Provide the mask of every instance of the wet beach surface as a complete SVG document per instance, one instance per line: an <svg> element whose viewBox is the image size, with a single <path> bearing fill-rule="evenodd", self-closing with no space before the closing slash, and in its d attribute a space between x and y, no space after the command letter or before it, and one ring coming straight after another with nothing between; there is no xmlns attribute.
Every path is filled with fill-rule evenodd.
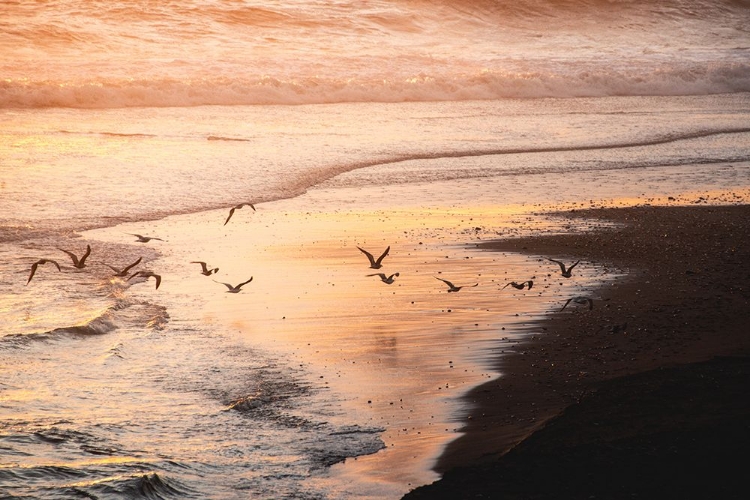
<svg viewBox="0 0 750 500"><path fill-rule="evenodd" d="M595 305L591 311L583 304L550 314L511 354L497 361L501 377L472 390L466 398L474 408L463 423L464 436L450 444L437 465L444 479L411 492L404 498L570 498L651 496L711 497L736 498L747 489L739 481L742 454L750 439L747 422L750 342L745 321L750 315L750 249L750 208L746 206L696 206L642 206L568 211L559 215L575 220L585 218L600 221L602 227L591 232L500 240L482 245L490 251L516 251L535 256L622 268L628 275L609 282L589 295Z"/></svg>

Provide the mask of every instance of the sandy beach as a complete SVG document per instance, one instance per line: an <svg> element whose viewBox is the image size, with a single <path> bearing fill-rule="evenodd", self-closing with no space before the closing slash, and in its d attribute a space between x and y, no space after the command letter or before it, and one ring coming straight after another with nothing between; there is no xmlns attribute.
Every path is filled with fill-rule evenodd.
<svg viewBox="0 0 750 500"><path fill-rule="evenodd" d="M592 220L592 232L497 240L481 246L491 252L518 252L544 259L579 260L625 270L627 275L609 282L592 294L593 310L583 303L551 314L535 325L532 335L496 363L501 377L475 388L466 398L472 407L463 424L464 435L449 445L437 465L444 479L411 492L404 498L632 498L742 498L747 488L740 480L744 451L749 443L747 385L750 380L750 337L746 323L750 313L750 222L749 206L699 206L709 200L697 196L686 206L641 206L564 211L559 216L572 221ZM723 200L728 203L745 201L731 192Z"/></svg>

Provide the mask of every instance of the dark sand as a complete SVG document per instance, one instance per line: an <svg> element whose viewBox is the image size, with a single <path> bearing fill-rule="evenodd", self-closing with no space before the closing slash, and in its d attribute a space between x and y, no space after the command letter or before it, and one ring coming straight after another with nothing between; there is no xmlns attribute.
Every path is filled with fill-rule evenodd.
<svg viewBox="0 0 750 500"><path fill-rule="evenodd" d="M465 422L464 435L449 445L436 468L445 475L439 482L413 490L404 499L519 498L750 498L750 483L744 478L750 450L750 206L741 206L641 207L568 211L562 216L622 223L616 229L603 226L594 232L495 241L484 245L488 250L509 251L615 267L629 273L595 291L593 311L582 305L552 314L538 325L529 340L498 361L497 369L503 376L473 390L468 396L473 409Z"/></svg>

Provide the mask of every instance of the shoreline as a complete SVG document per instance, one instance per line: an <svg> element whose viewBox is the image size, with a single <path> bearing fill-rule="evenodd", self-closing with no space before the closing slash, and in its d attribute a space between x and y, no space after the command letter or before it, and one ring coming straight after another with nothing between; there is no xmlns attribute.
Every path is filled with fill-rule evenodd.
<svg viewBox="0 0 750 500"><path fill-rule="evenodd" d="M462 425L464 434L448 445L435 467L444 477L432 485L417 488L403 498L452 498L460 490L464 498L471 492L493 494L512 489L512 478L500 485L494 479L520 453L506 453L512 449L529 449L525 443L548 433L547 429L573 408L585 407L605 383L627 388L627 377L671 367L694 367L720 356L750 356L750 343L744 322L750 315L750 252L745 243L750 240L750 205L679 206L644 206L566 211L558 214L570 219L591 219L593 223L617 224L615 228L595 227L592 232L536 236L493 241L477 245L485 250L517 252L527 255L576 260L627 269L627 277L607 282L591 296L595 306L590 312L584 307L555 312L534 325L528 337L513 355L505 355L495 363L501 377L473 389L466 397L470 410ZM557 445L558 453L587 440L585 429L571 442ZM598 464L584 460L580 466L596 469ZM526 452L525 459L533 460L534 452ZM529 485L530 490L521 493L532 494L537 486ZM644 406L635 395L634 405ZM678 400L691 394L675 394ZM674 417L663 414L662 422Z"/></svg>

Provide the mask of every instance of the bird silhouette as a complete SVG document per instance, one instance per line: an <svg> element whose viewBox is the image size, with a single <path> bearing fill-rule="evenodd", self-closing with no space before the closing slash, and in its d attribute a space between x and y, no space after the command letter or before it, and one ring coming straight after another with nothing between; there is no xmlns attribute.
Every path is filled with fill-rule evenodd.
<svg viewBox="0 0 750 500"><path fill-rule="evenodd" d="M242 208L245 206L249 206L251 207L253 211L257 211L252 203L243 203L235 206L230 209L229 214L226 220L225 221L224 225L226 225L232 217L236 209L237 210Z"/></svg>
<svg viewBox="0 0 750 500"><path fill-rule="evenodd" d="M448 292L457 292L461 290L462 288L467 287L474 287L478 286L478 282L473 285L467 286L455 286L454 284L447 280L441 278L435 277L437 279L445 283L449 287Z"/></svg>
<svg viewBox="0 0 750 500"><path fill-rule="evenodd" d="M69 251L59 248L58 249L64 252L70 256L74 267L80 269L84 268L86 259L88 258L91 252L91 248L90 245L87 245L87 250L80 259L73 253Z"/></svg>
<svg viewBox="0 0 750 500"><path fill-rule="evenodd" d="M60 272L61 270L59 264L55 261L50 259L46 259L42 258L44 259L40 259L31 265L30 272L26 285L29 283L35 274L39 265L43 265L47 263L51 263L55 265Z"/></svg>
<svg viewBox="0 0 750 500"><path fill-rule="evenodd" d="M382 266L381 262L388 254L390 249L389 245L384 252L380 256L376 261L372 254L365 250L357 246L360 251L366 255L370 263L370 268L375 269L380 269Z"/></svg>
<svg viewBox="0 0 750 500"><path fill-rule="evenodd" d="M130 270L141 262L142 258L143 257L139 257L136 261L129 265L125 267L120 269L110 265L104 264L116 273L112 276L121 277L127 276L127 275Z"/></svg>
<svg viewBox="0 0 750 500"><path fill-rule="evenodd" d="M578 297L573 297L567 300L563 306L560 311L564 310L568 305L568 304L572 302L576 304L588 304L588 308L589 310L593 309L593 300L587 297L577 296Z"/></svg>
<svg viewBox="0 0 750 500"><path fill-rule="evenodd" d="M380 277L381 281L387 284L391 284L395 281L395 277L397 277L400 275L397 271L396 273L392 274L389 276L387 276L383 273L368 274L367 277L378 276Z"/></svg>
<svg viewBox="0 0 750 500"><path fill-rule="evenodd" d="M246 284L250 283L253 279L253 277L250 278L250 279L246 281L235 286L232 285L228 283L219 282L215 280L212 280L218 283L223 284L228 288L227 293L238 293L241 291L241 287Z"/></svg>
<svg viewBox="0 0 750 500"><path fill-rule="evenodd" d="M514 281L506 284L503 288L503 289L507 287L507 286L511 286L517 289L522 290L527 284L529 291L533 286L533 282L532 280L528 280L520 283L518 283Z"/></svg>
<svg viewBox="0 0 750 500"><path fill-rule="evenodd" d="M144 236L139 234L131 233L126 233L137 237L137 242L146 243L147 243L152 240L155 240L164 241L163 239L156 237Z"/></svg>
<svg viewBox="0 0 750 500"><path fill-rule="evenodd" d="M562 276L567 278L571 278L571 273L573 269L580 261L580 260L577 261L568 268L566 268L564 264L560 261L549 258L547 259L549 260L556 263L560 266Z"/></svg>
<svg viewBox="0 0 750 500"><path fill-rule="evenodd" d="M155 290L159 288L161 281L161 276L145 269L144 271L139 271L130 276L127 281L129 281L135 277L143 277L147 279L151 277L155 278L156 284Z"/></svg>
<svg viewBox="0 0 750 500"><path fill-rule="evenodd" d="M206 276L210 276L210 275L218 272L219 268L208 269L207 264L206 262L200 261L191 261L191 263L197 263L201 265L202 269L201 274L205 275Z"/></svg>

